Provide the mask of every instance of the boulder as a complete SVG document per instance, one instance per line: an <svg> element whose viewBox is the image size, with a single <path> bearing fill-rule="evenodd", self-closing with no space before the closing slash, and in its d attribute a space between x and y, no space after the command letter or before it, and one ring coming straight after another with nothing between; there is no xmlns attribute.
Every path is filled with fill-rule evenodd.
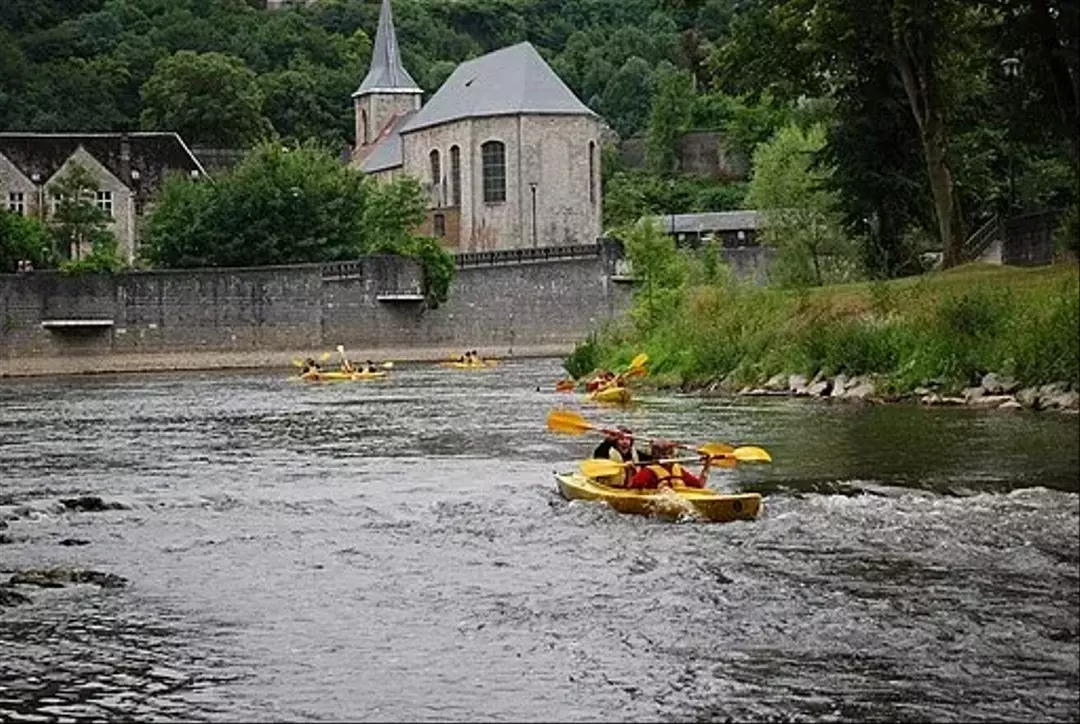
<svg viewBox="0 0 1080 724"><path fill-rule="evenodd" d="M840 373L835 376L832 382L832 387L830 395L833 397L842 397L845 390L849 382L849 378L846 374Z"/></svg>
<svg viewBox="0 0 1080 724"><path fill-rule="evenodd" d="M831 384L828 378L809 383L806 389L806 394L813 397L820 397L827 396L831 391Z"/></svg>
<svg viewBox="0 0 1080 724"><path fill-rule="evenodd" d="M965 400L971 401L981 397L986 393L980 385L976 387L968 387L963 389L961 393Z"/></svg>
<svg viewBox="0 0 1080 724"><path fill-rule="evenodd" d="M998 406L998 409L1023 409L1023 407L1015 398L1009 397L1009 399Z"/></svg>
<svg viewBox="0 0 1080 724"><path fill-rule="evenodd" d="M791 374L788 379L788 389L796 395L802 396L806 395L806 389L809 381L805 375L799 374Z"/></svg>
<svg viewBox="0 0 1080 724"><path fill-rule="evenodd" d="M1064 410L1080 408L1080 393L1073 390L1068 390L1060 393L1045 397L1039 396L1042 402L1042 406L1046 409L1060 409Z"/></svg>
<svg viewBox="0 0 1080 724"><path fill-rule="evenodd" d="M994 408L999 407L1003 404L1009 402L1015 402L1015 399L1010 395L980 395L975 397L967 398L968 404L975 407L986 408Z"/></svg>
<svg viewBox="0 0 1080 724"><path fill-rule="evenodd" d="M27 603L31 600L27 596L7 586L0 585L0 608L13 606L21 604Z"/></svg>
<svg viewBox="0 0 1080 724"><path fill-rule="evenodd" d="M843 397L852 399L865 400L875 394L875 384L868 378L856 378L857 382L851 387L844 392Z"/></svg>
<svg viewBox="0 0 1080 724"><path fill-rule="evenodd" d="M115 502L106 502L99 496L86 495L74 498L64 498L59 501L69 510L89 512L99 512L109 510L121 510L127 508L123 504Z"/></svg>
<svg viewBox="0 0 1080 724"><path fill-rule="evenodd" d="M788 376L781 373L773 376L763 385L764 389L771 391L786 391L788 388Z"/></svg>
<svg viewBox="0 0 1080 724"><path fill-rule="evenodd" d="M64 587L66 583L86 583L95 584L103 588L114 588L126 586L128 581L121 576L85 569L58 567L47 569L34 569L16 572L9 581L10 585L33 585L41 587L56 588Z"/></svg>
<svg viewBox="0 0 1080 724"><path fill-rule="evenodd" d="M1037 409L1039 402L1039 394L1037 388L1027 387L1019 390L1015 395L1015 399L1023 406L1029 408Z"/></svg>

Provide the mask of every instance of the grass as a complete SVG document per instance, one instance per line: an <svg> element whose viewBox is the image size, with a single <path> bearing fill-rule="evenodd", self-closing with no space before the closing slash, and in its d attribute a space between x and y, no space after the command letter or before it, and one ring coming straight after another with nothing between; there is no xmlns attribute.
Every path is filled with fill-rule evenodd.
<svg viewBox="0 0 1080 724"><path fill-rule="evenodd" d="M1027 386L1061 381L1080 385L1080 278L1076 262L1029 268L972 264L916 277L797 290L781 290L732 283L695 287L685 292L682 308L672 308L647 334L628 327L606 330L589 341L588 357L607 364L645 350L650 356L650 376L659 384L698 385L723 379L732 384L756 384L776 373L876 375L886 389L901 393L932 380L953 388L967 386L989 371L1010 375Z"/></svg>

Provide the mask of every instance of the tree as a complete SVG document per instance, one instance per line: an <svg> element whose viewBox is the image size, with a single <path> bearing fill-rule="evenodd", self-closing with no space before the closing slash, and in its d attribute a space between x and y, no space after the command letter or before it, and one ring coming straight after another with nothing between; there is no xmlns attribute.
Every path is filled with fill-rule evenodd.
<svg viewBox="0 0 1080 724"><path fill-rule="evenodd" d="M168 181L148 221L140 256L149 266L167 268L259 266L351 260L373 253L392 253L418 259L424 266L429 302L434 305L444 300L453 274L453 259L433 242L414 236L413 231L425 217L426 197L418 181L405 177L384 185L339 162L334 152L311 141L291 148L275 143L264 143L251 150L236 169L209 182L177 176Z"/></svg>
<svg viewBox="0 0 1080 724"><path fill-rule="evenodd" d="M0 273L12 273L17 271L21 261L28 261L37 269L47 268L54 265L55 257L52 247L52 240L46 226L39 219L27 217L0 207Z"/></svg>
<svg viewBox="0 0 1080 724"><path fill-rule="evenodd" d="M851 270L850 252L839 224L835 193L829 190L826 183L832 170L814 165L814 156L825 146L826 134L823 126L817 125L804 132L796 124L783 128L771 142L759 146L754 155L754 170L746 203L764 213L764 239L778 250L774 271L781 284L797 286L843 280Z"/></svg>
<svg viewBox="0 0 1080 724"><path fill-rule="evenodd" d="M661 232L652 219L648 217L620 231L619 236L625 240L627 254L635 278L641 282L635 294L635 304L631 314L638 332L645 338L678 316L686 301L685 286L689 277L689 266L685 257L676 249L674 238Z"/></svg>
<svg viewBox="0 0 1080 724"><path fill-rule="evenodd" d="M692 77L689 72L677 70L666 62L657 68L652 80L652 99L648 129L647 164L651 171L669 176L677 170L679 140L689 127L694 94Z"/></svg>
<svg viewBox="0 0 1080 724"><path fill-rule="evenodd" d="M649 106L643 101L651 96L649 80L651 73L649 65L644 59L634 56L627 60L610 79L602 95L602 111L613 128L624 138L631 136L646 127L646 110Z"/></svg>
<svg viewBox="0 0 1080 724"><path fill-rule="evenodd" d="M117 271L124 265L117 252L117 241L115 235L105 227L112 219L107 212L97 206L96 196L100 186L89 170L77 163L71 163L67 172L49 187L49 193L56 202L52 230L59 256L69 261L61 263L61 268L76 269L90 271Z"/></svg>
<svg viewBox="0 0 1080 724"><path fill-rule="evenodd" d="M142 87L144 106L140 119L144 129L176 131L189 143L228 147L249 145L267 133L269 125L262 115L264 98L253 72L238 58L215 52L201 54L190 51L180 51L156 64L153 74Z"/></svg>

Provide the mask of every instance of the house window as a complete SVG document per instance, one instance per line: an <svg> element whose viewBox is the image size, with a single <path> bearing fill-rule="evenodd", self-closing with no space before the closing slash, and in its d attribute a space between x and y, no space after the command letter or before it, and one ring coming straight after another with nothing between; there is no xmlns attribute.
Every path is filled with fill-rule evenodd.
<svg viewBox="0 0 1080 724"><path fill-rule="evenodd" d="M588 159L589 167L588 178L590 203L595 205L596 201L595 168L595 142L589 141L589 154Z"/></svg>
<svg viewBox="0 0 1080 724"><path fill-rule="evenodd" d="M8 193L8 210L20 215L24 215L25 209L24 192L13 192Z"/></svg>
<svg viewBox="0 0 1080 724"><path fill-rule="evenodd" d="M369 141L369 137L368 118L366 110L362 109L361 110L362 140L361 138L359 145L367 145Z"/></svg>
<svg viewBox="0 0 1080 724"><path fill-rule="evenodd" d="M456 207L461 205L461 179L460 156L460 149L457 145L453 145L450 150L451 193L452 205Z"/></svg>
<svg viewBox="0 0 1080 724"><path fill-rule="evenodd" d="M434 236L442 238L446 236L446 224L445 215L440 213L441 214L434 214L433 219L433 228Z"/></svg>
<svg viewBox="0 0 1080 724"><path fill-rule="evenodd" d="M113 216L113 200L111 191L96 191L96 206L107 214L111 219Z"/></svg>
<svg viewBox="0 0 1080 724"><path fill-rule="evenodd" d="M485 203L504 202L506 198L505 148L503 143L498 141L488 141L481 145L482 157L483 185L483 195Z"/></svg>

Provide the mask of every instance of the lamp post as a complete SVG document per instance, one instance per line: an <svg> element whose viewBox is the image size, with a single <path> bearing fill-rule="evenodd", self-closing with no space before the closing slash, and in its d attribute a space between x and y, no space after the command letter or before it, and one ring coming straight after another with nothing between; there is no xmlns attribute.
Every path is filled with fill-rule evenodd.
<svg viewBox="0 0 1080 724"><path fill-rule="evenodd" d="M1000 62L1011 96L1015 96L1016 85L1021 71L1021 61L1015 57L1007 57ZM1015 151L1011 143L1008 149L1008 199L1007 216L1012 214L1015 204L1015 184L1014 171Z"/></svg>

